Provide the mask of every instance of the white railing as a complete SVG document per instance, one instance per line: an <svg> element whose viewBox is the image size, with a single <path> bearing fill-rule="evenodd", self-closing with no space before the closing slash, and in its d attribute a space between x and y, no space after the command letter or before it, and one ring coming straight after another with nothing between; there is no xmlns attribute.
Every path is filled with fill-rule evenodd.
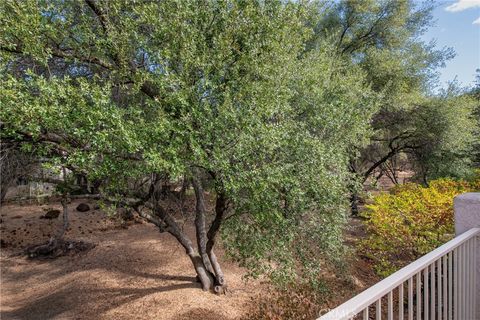
<svg viewBox="0 0 480 320"><path fill-rule="evenodd" d="M317 320L382 319L416 319L425 320L429 319L468 320L476 320L476 296L478 243L477 238L480 234L480 228L472 228L464 233L391 275L343 304L317 319Z"/></svg>

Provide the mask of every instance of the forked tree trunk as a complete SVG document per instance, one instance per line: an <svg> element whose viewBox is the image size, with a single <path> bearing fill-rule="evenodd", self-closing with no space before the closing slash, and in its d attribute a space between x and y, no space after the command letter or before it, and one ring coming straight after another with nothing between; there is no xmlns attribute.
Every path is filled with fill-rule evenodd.
<svg viewBox="0 0 480 320"><path fill-rule="evenodd" d="M185 233L180 228L174 219L159 205L158 201L155 201L154 208L154 213L160 220L156 222L150 218L149 220L159 226L161 230L166 231L176 238L179 243L183 246L187 254L191 260L194 268L197 274L198 279L202 285L202 290L207 291L213 289L214 282L213 278L205 266L201 256L199 254L195 249L191 241Z"/></svg>
<svg viewBox="0 0 480 320"><path fill-rule="evenodd" d="M219 263L213 250L215 244L216 238L225 214L227 210L227 200L223 192L218 192L216 201L215 210L215 217L213 221L207 234L208 240L206 247L206 250L209 257L215 273L217 282L221 287L222 285L224 292L226 289L226 283L224 275Z"/></svg>
<svg viewBox="0 0 480 320"><path fill-rule="evenodd" d="M196 236L198 251L200 254L204 263L205 267L213 274L213 269L209 258L207 254L206 246L207 242L206 221L205 222L206 208L205 201L203 191L201 184L197 179L193 179L193 184L195 192L196 198L196 211L195 222Z"/></svg>
<svg viewBox="0 0 480 320"><path fill-rule="evenodd" d="M199 180L194 180L194 186L197 202L195 223L197 246L195 247L191 240L181 228L173 217L169 215L165 209L161 205L158 191L160 186L154 182L149 193L151 197L151 207L147 201L142 203L152 210L152 214L138 208L138 205L134 206L139 215L155 225L159 228L160 232L167 232L176 238L185 250L191 261L196 272L198 281L200 282L204 291L213 291L216 293L222 293L226 292L225 278L218 261L213 251L216 236L219 230L223 216L226 210L226 200L223 195L217 196L216 213L214 220L207 232L206 223L206 208L203 189Z"/></svg>
<svg viewBox="0 0 480 320"><path fill-rule="evenodd" d="M196 198L196 216L195 223L197 239L198 249L201 254L204 264L208 271L210 271L215 280L213 290L217 293L225 293L226 289L226 283L223 272L213 249L215 243L215 239L219 229L226 206L219 204L218 199L222 201L223 197L217 197L216 210L216 215L214 220L207 234L205 224L205 218L207 210L205 204L204 191L200 180L198 177L194 177L192 183L194 187ZM220 209L222 214L218 215L217 213Z"/></svg>

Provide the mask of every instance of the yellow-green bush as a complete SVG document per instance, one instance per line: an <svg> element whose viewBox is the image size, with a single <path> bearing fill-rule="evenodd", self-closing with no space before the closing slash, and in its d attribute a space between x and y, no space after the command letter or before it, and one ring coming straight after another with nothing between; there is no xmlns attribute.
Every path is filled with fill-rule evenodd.
<svg viewBox="0 0 480 320"><path fill-rule="evenodd" d="M453 209L453 199L456 195L466 192L480 190L480 177L472 181L456 181L449 179L441 179L432 181L428 187L412 183L397 186L388 193L383 193L374 197L372 203L368 205L364 214L369 235L367 239L361 242L361 250L375 262L377 272L382 275L388 275L409 262L427 253L452 238L454 232Z"/></svg>

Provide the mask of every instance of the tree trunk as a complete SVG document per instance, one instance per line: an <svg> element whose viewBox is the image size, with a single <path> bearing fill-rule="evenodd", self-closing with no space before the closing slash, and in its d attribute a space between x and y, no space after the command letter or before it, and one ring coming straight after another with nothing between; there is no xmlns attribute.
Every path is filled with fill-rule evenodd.
<svg viewBox="0 0 480 320"><path fill-rule="evenodd" d="M10 187L12 187L15 185L16 179L15 177L11 177L4 175L0 177L0 204L4 202L6 195Z"/></svg>
<svg viewBox="0 0 480 320"><path fill-rule="evenodd" d="M359 202L358 195L356 191L353 191L351 194L350 199L351 211L351 215L355 217L359 215L358 202Z"/></svg>
<svg viewBox="0 0 480 320"><path fill-rule="evenodd" d="M166 231L176 238L179 243L183 246L192 263L197 275L197 277L201 284L204 291L214 290L214 280L212 275L206 266L201 256L194 247L191 240L189 238L181 229L173 217L170 216L162 206L160 202L161 195L159 193L161 186L156 182L152 191L153 210L154 218L145 213L139 212L141 216L158 226L161 232Z"/></svg>
<svg viewBox="0 0 480 320"><path fill-rule="evenodd" d="M64 238L65 233L69 226L68 207L68 198L64 195L61 200L61 202L63 209L63 223L62 228L58 230L56 235L52 236L49 241L44 244L34 246L30 247L26 250L28 254L31 258L41 256L51 256L55 257L64 254L66 251L67 244L65 243Z"/></svg>
<svg viewBox="0 0 480 320"><path fill-rule="evenodd" d="M68 206L68 201L66 197L62 197L61 204L62 204L63 212L63 224L62 228L58 234L57 237L63 239L65 233L69 226L69 222L68 209L67 204Z"/></svg>
<svg viewBox="0 0 480 320"><path fill-rule="evenodd" d="M145 200L141 200L141 204L137 201L132 204L125 203L125 205L129 205L137 211L139 215L155 225L159 228L160 232L167 232L176 238L185 250L191 261L203 290L207 291L211 290L217 293L221 293L226 291L225 281L224 276L213 250L216 235L219 229L226 206L225 197L221 196L217 197L216 216L207 234L206 229L206 208L203 189L199 179L194 179L194 187L197 200L195 224L197 243L196 249L190 239L183 231L173 217L169 215L160 202L161 196L159 191L161 187L158 179L154 177L148 196L144 197ZM152 214L140 209L141 205L145 206L152 210Z"/></svg>
<svg viewBox="0 0 480 320"><path fill-rule="evenodd" d="M215 279L214 290L217 294L226 292L226 283L224 275L217 258L213 250L216 235L220 226L222 217L217 214L207 234L205 225L206 205L205 206L204 191L200 180L198 177L194 177L192 181L196 197L196 217L195 222L198 248L205 265ZM223 197L217 197L216 206L216 212L220 207L221 216L224 212L222 202Z"/></svg>
<svg viewBox="0 0 480 320"><path fill-rule="evenodd" d="M102 183L102 181L100 180L95 180L90 183L90 188L89 192L92 194L96 194L100 193L100 187Z"/></svg>
<svg viewBox="0 0 480 320"><path fill-rule="evenodd" d="M355 217L358 216L359 212L358 207L358 192L356 186L352 183L349 188L350 190L350 198L351 216ZM359 176L358 173L354 160L351 160L349 164L349 171L354 175L357 177ZM362 186L363 184L366 181L362 181Z"/></svg>
<svg viewBox="0 0 480 320"><path fill-rule="evenodd" d="M8 186L3 184L1 185L0 186L0 204L3 203L8 190Z"/></svg>
<svg viewBox="0 0 480 320"><path fill-rule="evenodd" d="M211 225L207 235L208 239L206 249L214 270L218 284L226 288L226 283L223 272L213 251L215 243L216 237L220 228L223 218L227 210L227 201L226 197L224 193L218 190L217 195L215 209L215 217Z"/></svg>
<svg viewBox="0 0 480 320"><path fill-rule="evenodd" d="M177 196L183 208L184 204L185 196L187 190L189 186L189 181L185 176L183 179L182 186L180 190L177 194Z"/></svg>
<svg viewBox="0 0 480 320"><path fill-rule="evenodd" d="M205 223L206 208L204 196L204 191L200 181L195 177L192 181L193 186L195 191L196 199L196 215L195 220L196 238L197 242L198 250L204 262L204 264L208 271L213 273L213 269L206 251L207 237L206 226L205 228L206 221Z"/></svg>

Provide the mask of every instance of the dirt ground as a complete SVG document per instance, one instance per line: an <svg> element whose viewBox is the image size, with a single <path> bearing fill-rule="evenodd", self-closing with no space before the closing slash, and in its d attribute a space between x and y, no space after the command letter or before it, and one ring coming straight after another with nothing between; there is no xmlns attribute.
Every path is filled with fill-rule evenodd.
<svg viewBox="0 0 480 320"><path fill-rule="evenodd" d="M29 205L7 204L0 209L2 249L0 255L1 269L0 320L25 319L206 319L237 319L247 310L252 297L258 296L260 284L242 281L244 270L227 261L223 262L224 271L229 284L229 293L220 296L203 292L195 281L195 274L188 258L178 243L168 234L159 232L154 226L146 223L134 223L125 228L121 227L118 221L108 218L99 209L82 213L74 210L80 201L76 200L69 205L71 218L69 231L65 234L67 240L82 240L96 245L89 251L49 260L30 260L21 254L26 246L46 241L62 223L61 216L54 220L39 219L47 208L62 209L58 203L43 205ZM223 253L219 252L220 259L224 260Z"/></svg>
<svg viewBox="0 0 480 320"><path fill-rule="evenodd" d="M58 202L47 204L5 204L0 209L0 238L2 242L0 253L1 274L0 297L0 320L39 319L163 319L174 320L199 319L203 320L248 318L261 303L270 303L269 295L265 295L266 286L257 281L244 282L243 277L245 270L226 260L220 247L216 252L222 263L228 284L228 293L220 296L203 292L195 279L195 273L182 247L168 233L160 233L156 227L140 220L124 224L117 218L109 217L99 209L95 210L95 201L75 200L69 205L70 227L66 234L66 240L84 241L95 245L94 249L53 259L32 260L25 257L24 248L45 242L63 225L61 216L53 220L39 218L49 209L62 209ZM371 264L362 257L353 254L351 264L351 278L346 282L332 274L326 275L326 280L334 293L324 300L323 309L335 307L379 280L373 271ZM354 249L358 240L366 236L362 220L356 218L349 221L345 234L345 243ZM187 220L193 219L192 215L194 200L188 202L185 211ZM88 203L92 209L82 213L75 209L80 202ZM186 229L193 239L194 228ZM172 213L179 208L169 207Z"/></svg>

